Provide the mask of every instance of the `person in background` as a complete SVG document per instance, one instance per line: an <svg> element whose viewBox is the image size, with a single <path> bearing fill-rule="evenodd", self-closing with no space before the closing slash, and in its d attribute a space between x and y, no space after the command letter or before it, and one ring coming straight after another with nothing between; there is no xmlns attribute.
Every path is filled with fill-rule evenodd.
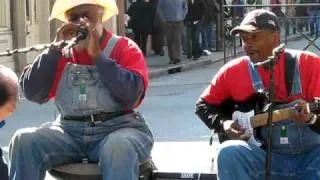
<svg viewBox="0 0 320 180"><path fill-rule="evenodd" d="M160 18L163 23L163 27L165 34L168 48L168 52L169 58L170 59L169 64L176 64L181 62L181 42L180 38L182 29L183 21L188 11L188 7L186 1L184 0L159 0L157 10L157 12Z"/></svg>
<svg viewBox="0 0 320 180"><path fill-rule="evenodd" d="M5 124L5 119L9 117L15 111L17 102L19 98L18 95L18 78L16 74L11 69L6 67L2 65L0 65L0 128L3 128ZM2 150L0 147L0 174L1 180L7 180L9 179L8 174L8 168L5 159L4 159Z"/></svg>
<svg viewBox="0 0 320 180"><path fill-rule="evenodd" d="M274 72L274 89L272 102L281 110L281 106L292 107L293 113L283 120L272 123L271 163L270 180L296 180L300 179L311 180L320 179L320 119L319 115L320 111L318 98L320 97L320 57L310 52L284 48L280 48L280 26L277 16L273 13L264 9L257 9L248 13L239 26L232 29L231 34L234 35L240 33L246 55L230 61L221 68L197 101L195 111L199 118L211 129L219 134L223 134L228 138L220 145L217 157L217 172L219 180L260 180L265 179L265 172L266 146L268 142L268 127L264 125L256 131L255 135L248 131L246 123L250 123L251 116L243 114L238 119L235 115L241 111L248 112L255 109L258 105L263 107L264 101L256 96L262 92L266 93L270 87L270 75ZM258 66L255 64L267 60L273 53L275 49L279 49L279 55L272 69L265 65ZM314 102L316 107L311 111L301 107ZM258 138L260 144L253 143L252 137ZM241 119L247 117L249 121L241 123Z"/></svg>
<svg viewBox="0 0 320 180"><path fill-rule="evenodd" d="M307 11L309 17L310 35L311 36L319 37L320 27L320 0L314 0L312 1L310 0L309 3L314 3L319 5L316 5L308 6Z"/></svg>
<svg viewBox="0 0 320 180"><path fill-rule="evenodd" d="M203 17L204 13L205 5L203 1L201 0L188 0L188 13L187 13L185 21L191 32L191 40L192 54L193 60L198 60L203 54L203 50L201 44L202 44L200 40L201 36L201 31L203 32L202 22L201 21Z"/></svg>
<svg viewBox="0 0 320 180"><path fill-rule="evenodd" d="M216 0L204 0L205 7L204 12L204 14L202 20L203 28L205 33L205 37L203 39L203 49L212 52L214 52L213 43L213 39L215 39L215 34L213 33L214 23L215 25L217 21L217 17L220 8L218 2L217 4Z"/></svg>
<svg viewBox="0 0 320 180"><path fill-rule="evenodd" d="M153 14L154 20L153 18L152 35L152 48L154 51L156 55L164 56L164 48L163 50L164 42L164 36L163 23L160 18L157 11L158 1L160 0L152 0L150 1L153 5L153 9L154 15Z"/></svg>
<svg viewBox="0 0 320 180"><path fill-rule="evenodd" d="M295 15L294 17L298 19L296 20L297 24L298 32L308 31L309 27L308 26L308 20L307 15L308 17L307 10L307 6L303 6L303 3L307 3L303 0L297 0L296 3L297 4L299 5L297 6L296 7Z"/></svg>
<svg viewBox="0 0 320 180"><path fill-rule="evenodd" d="M149 161L154 140L148 125L141 114L136 110L144 99L148 86L148 71L143 54L137 45L131 39L116 35L104 28L104 23L119 12L115 0L97 0L74 1L56 0L51 13L50 20L58 19L64 22L57 31L54 43L58 45L62 41L69 41L68 45L63 47L57 46L49 48L36 57L33 63L25 67L19 81L23 93L27 100L40 104L53 100L60 113L55 121L46 123L39 127L22 128L16 131L9 144L9 171L11 180L44 180L47 170L62 164L82 162L84 159L89 162L98 164L104 180L129 180L138 179L139 175L140 164ZM69 42L76 37L81 37L78 43Z"/></svg>
<svg viewBox="0 0 320 180"><path fill-rule="evenodd" d="M270 3L270 4L274 5L278 5L279 6L274 6L270 7L271 11L276 14L278 18L283 18L285 16L282 10L281 3L281 1L279 0L271 0Z"/></svg>
<svg viewBox="0 0 320 180"><path fill-rule="evenodd" d="M127 14L130 16L132 29L134 33L134 37L135 41L141 49L144 55L146 55L147 51L147 45L148 35L150 35L152 31L153 22L154 18L154 13L153 11L154 9L151 2L148 1L150 0L136 0L138 1L132 3L128 10Z"/></svg>

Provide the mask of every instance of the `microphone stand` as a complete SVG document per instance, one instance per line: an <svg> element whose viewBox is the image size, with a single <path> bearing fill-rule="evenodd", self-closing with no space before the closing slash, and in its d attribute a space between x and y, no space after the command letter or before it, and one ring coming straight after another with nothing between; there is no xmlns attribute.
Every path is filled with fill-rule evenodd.
<svg viewBox="0 0 320 180"><path fill-rule="evenodd" d="M262 65L266 68L272 71L271 72L271 73L269 81L268 98L268 114L267 125L268 129L267 136L267 146L266 161L266 165L265 163L266 169L265 178L266 180L270 180L271 178L270 173L271 169L271 165L272 141L272 137L273 129L272 124L273 104L273 100L275 92L275 83L274 76L275 72L274 67L278 60L279 56L282 52L283 51L285 46L284 44L281 44L273 50L273 55L267 58L267 60L255 64L255 66L259 66Z"/></svg>

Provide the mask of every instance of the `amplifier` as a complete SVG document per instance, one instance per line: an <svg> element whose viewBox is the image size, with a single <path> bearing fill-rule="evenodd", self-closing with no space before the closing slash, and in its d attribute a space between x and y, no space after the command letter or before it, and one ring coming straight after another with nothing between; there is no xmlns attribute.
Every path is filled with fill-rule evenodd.
<svg viewBox="0 0 320 180"><path fill-rule="evenodd" d="M152 175L152 176L151 180L217 180L217 175L213 173L200 173L202 172L196 173L192 173L174 172L164 172L154 171Z"/></svg>

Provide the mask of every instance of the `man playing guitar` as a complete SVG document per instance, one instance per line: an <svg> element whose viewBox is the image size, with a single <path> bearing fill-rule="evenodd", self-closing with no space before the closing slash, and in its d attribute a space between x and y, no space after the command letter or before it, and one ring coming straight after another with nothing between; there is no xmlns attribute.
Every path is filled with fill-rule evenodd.
<svg viewBox="0 0 320 180"><path fill-rule="evenodd" d="M255 128L259 126L259 130L254 139L260 140L261 144L251 143L252 133L247 130L248 126L243 123L239 117L235 116L235 112L247 113L251 110L255 110L253 114L259 115L262 111L263 103L258 92L266 92L270 86L270 76L272 71L264 66L255 66L256 63L264 61L273 54L273 50L280 45L280 28L278 20L275 14L267 10L259 9L249 12L239 26L235 27L231 32L233 35L240 33L246 56L235 59L224 65L214 77L211 83L201 95L196 105L196 113L205 124L219 134L224 134L224 140L220 136L221 141L229 139L222 143L217 156L217 164L218 176L220 180L260 180L265 178L265 159L266 153L264 144L268 141L267 134L268 130L264 123L253 127L256 123L253 119L263 119L263 117L248 117L250 126ZM276 112L272 115L277 121L272 124L272 157L270 174L272 180L313 180L320 179L320 121L317 115L320 108L310 108L316 98L320 96L320 58L313 53L289 49L284 49L279 55L273 69L274 75L274 92L272 101L282 102L278 107L279 112L283 112L281 106L285 106L286 117ZM292 72L288 79L288 71Z"/></svg>

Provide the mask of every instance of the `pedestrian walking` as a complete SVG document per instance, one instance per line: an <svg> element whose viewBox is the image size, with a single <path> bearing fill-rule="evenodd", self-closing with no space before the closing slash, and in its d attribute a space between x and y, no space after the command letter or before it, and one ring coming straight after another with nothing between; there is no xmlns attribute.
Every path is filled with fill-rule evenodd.
<svg viewBox="0 0 320 180"><path fill-rule="evenodd" d="M188 12L185 20L187 25L191 30L191 38L192 54L193 60L198 60L203 54L202 44L201 37L201 32L203 32L202 20L203 18L205 6L202 0L188 0Z"/></svg>
<svg viewBox="0 0 320 180"><path fill-rule="evenodd" d="M156 55L164 56L164 48L163 50L164 44L164 36L163 21L161 20L157 11L158 10L157 5L158 7L159 0L151 0L150 2L152 3L153 7L154 11L153 9L154 15L153 14L154 20L153 18L152 35L151 37L152 41L152 48Z"/></svg>
<svg viewBox="0 0 320 180"><path fill-rule="evenodd" d="M159 16L163 23L163 28L165 33L168 50L169 60L170 58L169 64L176 64L180 62L181 60L181 43L180 36L182 29L183 21L188 11L188 7L186 2L184 1L186 0L159 0L157 10L157 12Z"/></svg>
<svg viewBox="0 0 320 180"><path fill-rule="evenodd" d="M204 0L204 12L202 20L203 23L203 27L205 34L202 45L204 50L211 51L209 52L214 52L213 43L214 38L215 40L215 35L213 32L213 28L216 27L215 25L217 21L217 17L220 8L218 2L217 4L216 0Z"/></svg>
<svg viewBox="0 0 320 180"><path fill-rule="evenodd" d="M128 10L127 14L130 16L131 22L131 27L134 33L134 39L142 51L145 56L146 56L147 52L147 45L148 35L151 35L154 17L154 9L152 3L147 0L136 0L138 1L132 3Z"/></svg>

